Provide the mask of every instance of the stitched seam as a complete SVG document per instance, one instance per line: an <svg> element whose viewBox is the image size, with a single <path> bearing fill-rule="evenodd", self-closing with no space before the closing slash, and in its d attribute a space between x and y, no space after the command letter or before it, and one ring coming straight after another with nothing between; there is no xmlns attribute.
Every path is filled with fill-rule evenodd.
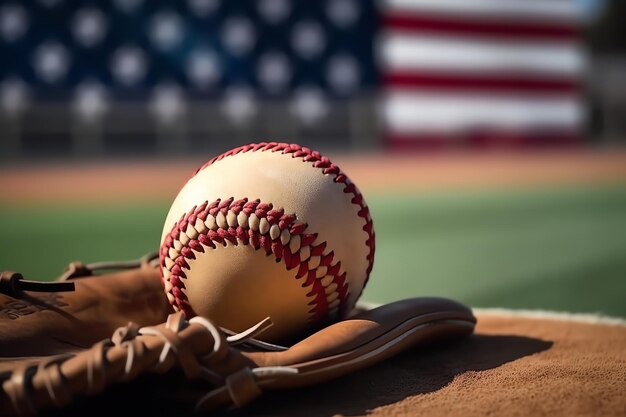
<svg viewBox="0 0 626 417"><path fill-rule="evenodd" d="M219 199L211 203L207 201L183 215L166 238L160 252L162 281L170 302L177 310L182 310L188 318L196 315L188 301L185 284L186 272L190 270L188 260L196 258L196 253L203 253L208 249L215 249L217 245L250 245L256 250L264 250L267 256L274 255L277 262L283 262L287 270L294 270L296 279L302 280L302 287L309 290L306 295L314 299L308 303L311 307L309 314L310 319L318 320L335 311L339 311L347 299L348 287L346 281L346 273L341 268L341 262L333 262L334 252L328 250L326 242L316 242L317 234L307 232L307 224L299 222L296 216L273 208L272 204L263 203L258 200L250 201L246 198L236 201L230 198L223 201Z"/></svg>
<svg viewBox="0 0 626 417"><path fill-rule="evenodd" d="M196 170L194 176L209 166L227 157L241 153L261 151L280 152L284 154L291 154L292 158L299 158L306 162L311 163L314 168L321 169L324 175L333 175L335 183L343 185L343 192L352 195L351 202L359 207L357 215L363 219L365 223L362 228L368 236L364 244L369 248L366 257L368 263L365 280L357 299L360 297L368 282L373 265L375 249L375 234L369 209L360 191L341 170L326 157L317 152L305 147L295 144L271 142L263 142L256 144L251 144L235 148L213 158ZM315 300L319 299L319 303L315 303L311 313L313 317L319 318L327 316L327 309L322 300L321 294L325 288L316 280L312 280L312 293L316 294ZM343 289L345 293L340 293L340 313L343 317L349 313L348 309L353 306L346 306L345 303L349 295L344 272L342 281L337 283L338 287ZM166 245L167 239L163 245L161 253L162 272L164 260L167 254L163 254L163 249ZM184 300L171 294L175 300ZM181 228L174 226L172 233ZM185 302L191 313L193 314L187 302ZM182 290L180 294L185 295ZM184 220L184 215L180 220Z"/></svg>

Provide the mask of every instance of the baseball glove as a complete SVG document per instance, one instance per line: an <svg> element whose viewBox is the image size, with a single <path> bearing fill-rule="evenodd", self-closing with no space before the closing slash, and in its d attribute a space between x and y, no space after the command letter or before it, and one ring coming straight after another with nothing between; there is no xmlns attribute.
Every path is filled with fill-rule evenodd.
<svg viewBox="0 0 626 417"><path fill-rule="evenodd" d="M283 390L320 383L372 365L412 347L460 338L473 332L475 319L470 309L452 300L437 298L413 298L358 312L346 319L329 325L290 346L280 346L261 341L262 332L271 324L271 317L242 333L236 334L215 325L208 317L187 318L172 311L161 285L156 255L148 255L137 261L84 265L78 262L72 264L58 280L48 283L24 280L20 274L4 272L0 279L0 415L110 415L115 412L167 415L242 407L268 390Z"/></svg>

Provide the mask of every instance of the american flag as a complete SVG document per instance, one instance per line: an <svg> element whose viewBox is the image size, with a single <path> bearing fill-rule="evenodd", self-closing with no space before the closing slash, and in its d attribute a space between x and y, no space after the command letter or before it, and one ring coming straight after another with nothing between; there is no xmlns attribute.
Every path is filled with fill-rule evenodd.
<svg viewBox="0 0 626 417"><path fill-rule="evenodd" d="M330 111L327 103L367 95L379 97L380 120L384 128L380 139L391 145L448 145L492 142L577 141L585 118L581 92L586 59L579 39L580 19L574 0L328 0L311 2L283 0L233 1L213 0L190 0L178 2L135 0L77 3L66 0L3 1L0 8L0 113L10 116L19 115L35 102L67 102L85 119L102 117L117 101L143 100L160 119L174 118L184 112L186 100L219 100L226 118L245 120L263 100L290 100L295 117L314 124Z"/></svg>
<svg viewBox="0 0 626 417"><path fill-rule="evenodd" d="M384 110L388 140L397 145L418 144L429 146L483 145L495 143L575 142L581 139L585 115L582 91L586 60L580 37L581 17L576 2L565 0L385 0L383 8L383 34L380 46L381 63L386 95Z"/></svg>

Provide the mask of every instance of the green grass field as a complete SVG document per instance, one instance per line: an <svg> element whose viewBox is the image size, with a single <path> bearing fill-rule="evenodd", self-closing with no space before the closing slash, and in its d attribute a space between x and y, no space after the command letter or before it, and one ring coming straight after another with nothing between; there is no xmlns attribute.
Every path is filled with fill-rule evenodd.
<svg viewBox="0 0 626 417"><path fill-rule="evenodd" d="M589 312L626 317L626 188L622 184L602 187L587 187L468 191L456 191L421 193L409 196L387 195L368 196L377 236L377 249L374 270L363 297L365 301L382 302L422 295L437 295L455 298L476 307L536 308L576 312ZM18 270L30 279L52 279L72 260L92 261L131 259L157 249L162 225L169 203L161 201L138 204L126 202L106 205L0 207L0 269Z"/></svg>

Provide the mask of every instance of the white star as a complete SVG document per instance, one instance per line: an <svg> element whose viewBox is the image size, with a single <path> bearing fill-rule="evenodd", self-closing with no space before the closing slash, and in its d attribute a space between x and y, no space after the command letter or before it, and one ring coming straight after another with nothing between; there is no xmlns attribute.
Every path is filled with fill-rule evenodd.
<svg viewBox="0 0 626 417"><path fill-rule="evenodd" d="M325 35L320 25L314 21L302 21L294 25L292 36L292 42L294 50L301 56L307 59L311 59L320 54L326 46L326 42Z"/></svg>
<svg viewBox="0 0 626 417"><path fill-rule="evenodd" d="M215 13L219 9L220 5L220 0L187 0L188 6L192 13L199 17L206 17Z"/></svg>
<svg viewBox="0 0 626 417"><path fill-rule="evenodd" d="M186 67L187 75L191 82L196 86L201 88L205 88L214 83L218 80L221 74L220 62L217 56L213 52L206 50L197 50L192 52L188 58Z"/></svg>
<svg viewBox="0 0 626 417"><path fill-rule="evenodd" d="M326 13L331 22L333 22L338 28L345 29L355 24L359 18L361 12L358 3L353 0L329 0L326 6Z"/></svg>
<svg viewBox="0 0 626 417"><path fill-rule="evenodd" d="M176 84L167 82L163 82L155 87L149 104L151 112L155 115L158 121L165 123L170 123L180 118L186 112L186 104L184 95L182 89Z"/></svg>
<svg viewBox="0 0 626 417"><path fill-rule="evenodd" d="M30 100L30 92L27 85L20 79L16 77L11 77L4 80L0 85L0 106L5 114L10 117L17 117L23 113L28 107Z"/></svg>
<svg viewBox="0 0 626 417"><path fill-rule="evenodd" d="M44 81L48 83L56 83L65 77L68 71L71 57L67 49L61 44L57 42L48 42L41 45L34 51L33 62L34 69L38 76Z"/></svg>
<svg viewBox="0 0 626 417"><path fill-rule="evenodd" d="M257 76L260 82L266 90L271 93L277 93L285 89L292 77L292 72L291 65L288 59L284 54L277 52L269 52L260 57L258 61Z"/></svg>
<svg viewBox="0 0 626 417"><path fill-rule="evenodd" d="M259 13L265 21L271 24L277 24L281 22L286 19L291 11L291 4L286 0L260 0L258 3L258 9Z"/></svg>
<svg viewBox="0 0 626 417"><path fill-rule="evenodd" d="M163 51L170 51L180 44L183 38L184 33L184 29L182 20L178 14L171 12L159 12L152 18L150 26L150 34L151 40L157 48Z"/></svg>
<svg viewBox="0 0 626 417"><path fill-rule="evenodd" d="M101 42L105 35L107 30L107 21L105 16L100 10L93 8L84 8L77 12L73 20L72 29L74 36L80 44L86 47L92 47Z"/></svg>
<svg viewBox="0 0 626 417"><path fill-rule="evenodd" d="M134 12L140 8L143 4L143 0L114 0L114 3L117 9L124 13L129 14Z"/></svg>
<svg viewBox="0 0 626 417"><path fill-rule="evenodd" d="M290 111L306 125L313 125L322 118L326 116L329 110L327 101L323 93L319 88L313 87L299 87L294 93L293 99L290 104Z"/></svg>
<svg viewBox="0 0 626 417"><path fill-rule="evenodd" d="M357 61L351 56L344 54L334 56L330 59L326 69L326 75L328 82L337 93L344 94L350 93L354 91L360 82L360 71Z"/></svg>
<svg viewBox="0 0 626 417"><path fill-rule="evenodd" d="M25 34L28 29L29 18L27 12L21 5L15 4L5 4L0 10L0 32L6 42L13 42L21 38Z"/></svg>
<svg viewBox="0 0 626 417"><path fill-rule="evenodd" d="M257 112L257 104L253 92L250 88L241 86L234 86L227 89L225 92L222 104L222 111L234 124L244 124L254 117Z"/></svg>
<svg viewBox="0 0 626 417"><path fill-rule="evenodd" d="M238 17L227 19L222 28L222 41L228 50L235 56L242 56L250 52L255 43L255 30L253 25L249 19Z"/></svg>
<svg viewBox="0 0 626 417"><path fill-rule="evenodd" d="M127 86L131 86L141 81L145 76L147 69L147 59L144 52L139 48L132 46L123 46L115 51L111 60L111 71L119 83Z"/></svg>
<svg viewBox="0 0 626 417"><path fill-rule="evenodd" d="M86 81L77 86L77 87L73 103L73 109L83 121L92 122L101 118L104 113L108 110L108 103L106 90L101 84L95 81Z"/></svg>

